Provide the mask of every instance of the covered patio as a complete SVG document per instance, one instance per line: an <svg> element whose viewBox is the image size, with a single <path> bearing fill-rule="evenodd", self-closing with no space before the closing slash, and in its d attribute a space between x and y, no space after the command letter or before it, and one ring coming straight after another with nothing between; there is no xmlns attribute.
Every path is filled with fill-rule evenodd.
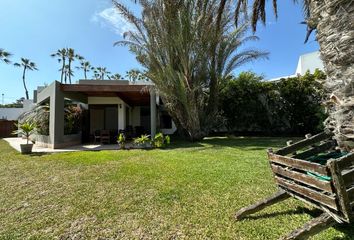
<svg viewBox="0 0 354 240"><path fill-rule="evenodd" d="M92 142L99 131L107 130L111 135L109 143L113 143L119 132L124 132L128 129L144 129L144 133L154 136L156 133L157 119L157 105L156 94L151 89L151 85L147 84L130 84L126 81L82 80L77 84L62 84L57 81L37 93L37 104L41 104L49 101L50 116L49 119L49 136L38 136L37 141L39 146L55 149L74 146L86 142ZM70 100L82 106L87 112L82 124L82 130L80 134L68 135L64 135L64 104L65 100Z"/></svg>

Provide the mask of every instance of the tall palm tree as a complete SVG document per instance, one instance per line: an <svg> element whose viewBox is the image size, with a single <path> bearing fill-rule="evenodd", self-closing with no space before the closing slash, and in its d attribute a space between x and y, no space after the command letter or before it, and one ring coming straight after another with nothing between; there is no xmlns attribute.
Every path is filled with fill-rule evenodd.
<svg viewBox="0 0 354 240"><path fill-rule="evenodd" d="M106 67L97 67L96 69L95 67L94 73L99 75L99 79L102 80L104 80L105 76L110 74L112 73L108 71Z"/></svg>
<svg viewBox="0 0 354 240"><path fill-rule="evenodd" d="M76 54L74 49L70 48L67 48L67 54L68 64L67 66L68 70L66 70L71 73L67 75L69 76L68 77L70 85L72 83L71 78L73 75L74 74L70 74L72 73L73 73L72 66L72 62L73 62L77 59L81 61L84 59L83 57L78 54Z"/></svg>
<svg viewBox="0 0 354 240"><path fill-rule="evenodd" d="M28 101L29 97L28 90L26 84L26 74L27 70L33 71L38 69L35 63L30 60L25 58L21 58L21 62L17 63L14 64L15 67L21 67L23 68L23 72L22 77L24 88L25 90L26 98Z"/></svg>
<svg viewBox="0 0 354 240"><path fill-rule="evenodd" d="M135 82L138 80L139 80L139 75L140 77L141 73L139 70L135 69L132 69L126 72L126 76L130 81Z"/></svg>
<svg viewBox="0 0 354 240"><path fill-rule="evenodd" d="M74 73L73 71L69 65L65 65L64 70L65 81L67 79L72 79L71 78L73 75L74 77ZM70 80L70 84L71 84L71 80Z"/></svg>
<svg viewBox="0 0 354 240"><path fill-rule="evenodd" d="M8 52L1 48L0 49L0 61L1 61L7 64L9 64L12 62L8 59L12 56L12 54Z"/></svg>
<svg viewBox="0 0 354 240"><path fill-rule="evenodd" d="M139 2L143 8L142 17L138 18L123 5L114 0L113 3L120 14L136 28L126 33L124 41L120 41L115 44L128 46L135 55L137 59L147 70L146 75L155 85L169 113L180 130L184 131L191 141L203 139L212 128L218 113L220 86L222 79L226 78L236 68L243 64L261 57L266 57L265 53L251 49L242 51L240 47L248 41L257 40L256 36L247 36L248 28L247 24L237 28L234 24L233 11L231 11L232 1L226 1L224 11L219 11L219 1L191 0L180 0L150 1L140 0Z"/></svg>
<svg viewBox="0 0 354 240"><path fill-rule="evenodd" d="M52 54L51 53L51 57L56 57L58 61L58 62L62 64L61 69L59 70L61 73L61 82L62 84L64 79L65 73L66 60L67 54L67 49L65 48L61 48L63 49L56 50L58 51ZM65 82L66 84L66 80L65 78Z"/></svg>
<svg viewBox="0 0 354 240"><path fill-rule="evenodd" d="M94 70L94 67L92 67L90 62L83 59L80 62L80 66L76 67L76 69L83 70L85 80L86 78L87 80L87 73L89 73L89 72Z"/></svg>
<svg viewBox="0 0 354 240"><path fill-rule="evenodd" d="M116 73L116 74L108 76L109 80L122 80L122 76L118 73Z"/></svg>
<svg viewBox="0 0 354 240"><path fill-rule="evenodd" d="M337 141L342 149L349 150L354 149L354 129L353 125L354 119L352 112L354 108L354 31L354 2L351 0L333 0L329 1L321 0L302 0L305 18L308 28L306 40L312 31L316 30L316 34L317 40L320 46L321 57L325 66L327 77L325 85L331 100L328 102L329 117L325 122L326 127L334 133ZM257 0L253 2L253 7L251 19L254 31L256 30L258 20L266 23L266 0ZM247 9L248 0L238 0L236 4L236 17L239 18L241 11ZM277 17L277 0L273 0L273 9Z"/></svg>

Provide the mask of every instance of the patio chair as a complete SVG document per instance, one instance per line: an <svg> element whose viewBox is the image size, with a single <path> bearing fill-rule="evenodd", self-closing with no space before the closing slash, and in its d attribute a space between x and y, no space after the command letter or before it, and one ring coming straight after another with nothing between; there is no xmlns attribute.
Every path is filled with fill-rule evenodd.
<svg viewBox="0 0 354 240"><path fill-rule="evenodd" d="M98 143L97 142L98 139L100 142L101 139L101 135L100 130L95 130L94 133L94 144Z"/></svg>
<svg viewBox="0 0 354 240"><path fill-rule="evenodd" d="M101 130L101 135L100 133L101 137L101 144L109 144L110 142L110 131L108 130Z"/></svg>

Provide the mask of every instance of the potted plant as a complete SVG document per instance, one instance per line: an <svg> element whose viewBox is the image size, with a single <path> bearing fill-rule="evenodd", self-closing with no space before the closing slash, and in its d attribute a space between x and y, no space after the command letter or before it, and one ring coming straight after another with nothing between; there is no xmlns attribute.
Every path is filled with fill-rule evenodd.
<svg viewBox="0 0 354 240"><path fill-rule="evenodd" d="M14 134L19 134L25 137L27 141L27 143L25 144L20 144L21 152L23 154L28 154L32 153L33 143L29 143L30 141L30 136L35 133L36 127L34 123L29 122L25 122L21 124L17 124L17 128L18 128L15 132L14 130Z"/></svg>
<svg viewBox="0 0 354 240"><path fill-rule="evenodd" d="M117 139L117 143L118 143L120 149L125 149L126 147L126 139L124 134L122 133L120 133Z"/></svg>
<svg viewBox="0 0 354 240"><path fill-rule="evenodd" d="M150 143L150 139L149 135L142 135L141 137L134 139L134 143L140 147L143 148L147 148L151 147Z"/></svg>

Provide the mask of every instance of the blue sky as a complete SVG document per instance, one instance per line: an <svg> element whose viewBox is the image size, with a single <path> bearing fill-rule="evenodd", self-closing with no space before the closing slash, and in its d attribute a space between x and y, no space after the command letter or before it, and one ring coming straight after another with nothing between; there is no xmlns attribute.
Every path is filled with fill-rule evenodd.
<svg viewBox="0 0 354 240"><path fill-rule="evenodd" d="M14 54L12 61L18 61L20 57L26 57L37 63L39 72L28 72L27 82L31 97L33 90L39 85L48 84L60 78L58 62L49 56L59 48L68 47L73 48L87 59L96 67L101 66L107 67L111 72L124 75L127 70L140 67L133 56L125 47L113 47L113 43L122 38L122 33L129 27L113 9L110 0L8 0L0 0L0 7L1 11L0 20L1 35L0 40L0 47ZM307 44L303 44L307 28L299 23L303 20L301 6L293 4L293 0L283 1L279 0L279 20L275 21L271 11L268 11L267 27L259 26L257 33L261 40L245 47L254 47L270 52L269 60L264 60L248 64L237 70L236 73L243 70L252 70L269 78L293 74L296 68L298 58L300 54L318 50L318 45L313 36ZM21 79L21 71L9 65L0 64L0 94L5 93L5 103L13 102L24 95ZM139 9L129 0L121 0L133 10ZM76 72L74 81L83 77L81 72Z"/></svg>

